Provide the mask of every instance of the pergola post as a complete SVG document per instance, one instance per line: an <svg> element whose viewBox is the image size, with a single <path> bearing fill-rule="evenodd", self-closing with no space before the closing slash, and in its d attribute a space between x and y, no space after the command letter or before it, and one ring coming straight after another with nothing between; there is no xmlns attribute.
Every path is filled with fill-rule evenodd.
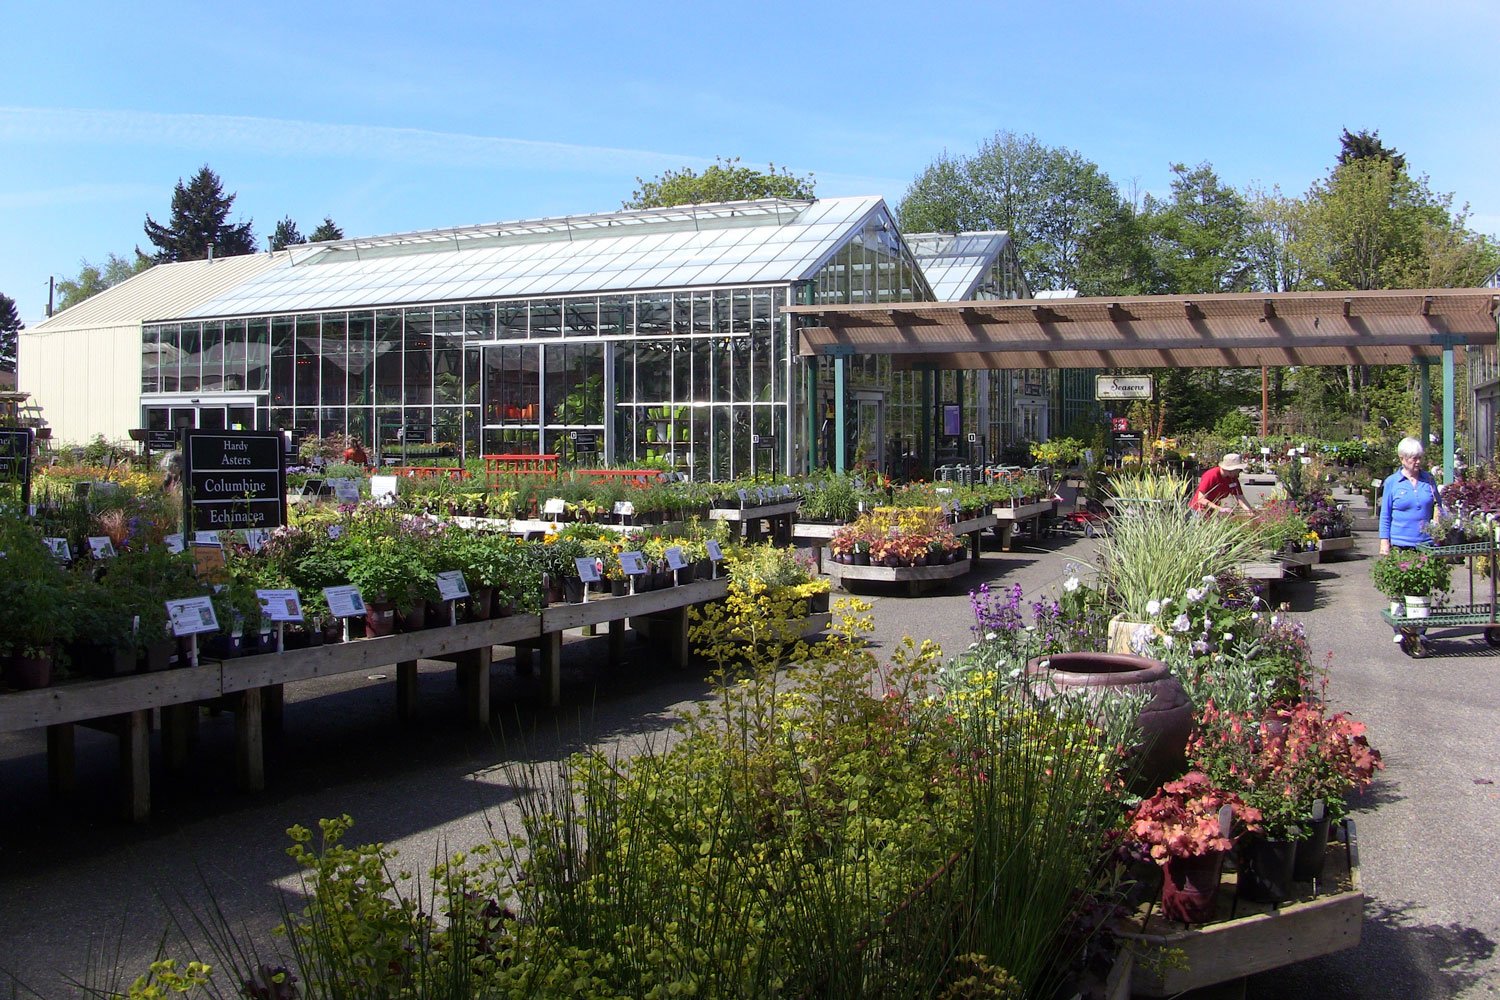
<svg viewBox="0 0 1500 1000"><path fill-rule="evenodd" d="M922 368L921 375L922 411L923 416L921 425L920 454L922 465L930 470L933 466L932 441L932 428L934 420L934 374L932 368Z"/></svg>
<svg viewBox="0 0 1500 1000"><path fill-rule="evenodd" d="M1455 359L1454 344L1452 338L1444 338L1442 361L1443 367L1443 432L1444 484L1454 482L1455 468L1456 406L1455 395Z"/></svg>
<svg viewBox="0 0 1500 1000"><path fill-rule="evenodd" d="M847 471L846 439L846 388L849 359L845 354L834 358L834 470L838 475Z"/></svg>

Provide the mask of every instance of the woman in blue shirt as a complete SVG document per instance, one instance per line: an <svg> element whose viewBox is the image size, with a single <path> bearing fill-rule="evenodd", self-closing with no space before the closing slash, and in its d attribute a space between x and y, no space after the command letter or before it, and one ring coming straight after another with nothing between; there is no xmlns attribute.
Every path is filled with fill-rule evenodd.
<svg viewBox="0 0 1500 1000"><path fill-rule="evenodd" d="M1406 437L1399 442L1397 450L1400 466L1383 484L1379 519L1380 555L1389 554L1393 545L1400 549L1435 545L1428 528L1442 507L1435 479L1420 464L1425 450L1416 438Z"/></svg>

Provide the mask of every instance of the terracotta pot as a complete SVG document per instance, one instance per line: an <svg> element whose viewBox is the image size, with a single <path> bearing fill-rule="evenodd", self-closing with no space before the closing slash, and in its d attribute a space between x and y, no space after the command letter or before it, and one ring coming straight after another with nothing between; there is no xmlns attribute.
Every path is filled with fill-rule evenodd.
<svg viewBox="0 0 1500 1000"><path fill-rule="evenodd" d="M1140 755L1136 786L1146 792L1182 772L1186 766L1185 747L1193 725L1193 708L1184 688L1164 662L1140 656L1103 653L1065 653L1033 659L1027 665L1028 674L1049 682L1058 689L1088 689L1106 697L1112 692L1149 694L1150 699L1141 709L1135 723L1143 735L1142 744L1135 749Z"/></svg>
<svg viewBox="0 0 1500 1000"><path fill-rule="evenodd" d="M1273 904L1281 902L1293 894L1293 877L1297 842L1286 840L1274 840L1252 835L1241 842L1239 855L1238 895L1249 900Z"/></svg>
<svg viewBox="0 0 1500 1000"><path fill-rule="evenodd" d="M6 685L16 690L33 690L50 686L53 672L53 659L50 654L40 657L6 657L0 672Z"/></svg>
<svg viewBox="0 0 1500 1000"><path fill-rule="evenodd" d="M1163 867L1162 898L1162 911L1167 918L1187 923L1204 923L1213 916L1225 852L1216 852L1207 855L1192 857L1170 857Z"/></svg>
<svg viewBox="0 0 1500 1000"><path fill-rule="evenodd" d="M1330 820L1325 814L1324 818L1314 823L1309 833L1296 842L1293 876L1295 881L1308 882L1321 877L1326 858L1330 827Z"/></svg>
<svg viewBox="0 0 1500 1000"><path fill-rule="evenodd" d="M396 625L395 607L393 603L385 601L373 601L366 604L365 626L367 636L372 637L388 636L395 633Z"/></svg>

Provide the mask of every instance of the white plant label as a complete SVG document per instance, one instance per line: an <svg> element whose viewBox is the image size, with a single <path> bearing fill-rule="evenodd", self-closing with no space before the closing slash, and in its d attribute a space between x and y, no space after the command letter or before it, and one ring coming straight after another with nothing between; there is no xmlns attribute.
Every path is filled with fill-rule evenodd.
<svg viewBox="0 0 1500 1000"><path fill-rule="evenodd" d="M587 583L598 582L600 578L598 565L593 557L580 557L575 559L575 565L580 579Z"/></svg>
<svg viewBox="0 0 1500 1000"><path fill-rule="evenodd" d="M342 502L350 502L357 503L360 498L358 483L352 478L331 478L327 480L327 485L331 488L336 499Z"/></svg>
<svg viewBox="0 0 1500 1000"><path fill-rule="evenodd" d="M554 497L545 501L543 508L543 513L550 517L561 517L565 512L565 501L561 498Z"/></svg>
<svg viewBox="0 0 1500 1000"><path fill-rule="evenodd" d="M723 553L718 541L710 539L706 543L706 547L709 559L715 563L723 561Z"/></svg>
<svg viewBox="0 0 1500 1000"><path fill-rule="evenodd" d="M672 546L665 549L664 554L669 567L674 570L684 570L687 566L682 548L678 546Z"/></svg>
<svg viewBox="0 0 1500 1000"><path fill-rule="evenodd" d="M620 552L620 560L623 572L630 576L641 575L646 572L641 552L637 551Z"/></svg>
<svg viewBox="0 0 1500 1000"><path fill-rule="evenodd" d="M363 616L367 610L357 587L351 584L324 588L324 594L332 615L339 618Z"/></svg>
<svg viewBox="0 0 1500 1000"><path fill-rule="evenodd" d="M168 552L172 554L181 554L185 549L185 539L183 533L175 533L164 536L164 543Z"/></svg>
<svg viewBox="0 0 1500 1000"><path fill-rule="evenodd" d="M303 615L298 591L294 589L257 589L256 594L261 604L261 614L264 619L275 622L303 622Z"/></svg>
<svg viewBox="0 0 1500 1000"><path fill-rule="evenodd" d="M107 536L89 536L88 541L93 558L100 560L112 558L116 555L111 539Z"/></svg>
<svg viewBox="0 0 1500 1000"><path fill-rule="evenodd" d="M264 546L269 538L269 530L262 528L244 529L244 541L252 553L258 553Z"/></svg>
<svg viewBox="0 0 1500 1000"><path fill-rule="evenodd" d="M165 601L174 637L217 632L219 628L211 598L207 596L198 596L179 600Z"/></svg>
<svg viewBox="0 0 1500 1000"><path fill-rule="evenodd" d="M454 600L469 596L469 592L463 573L458 570L437 573L435 577L440 597L444 600Z"/></svg>
<svg viewBox="0 0 1500 1000"><path fill-rule="evenodd" d="M55 537L48 537L43 540L54 556L62 562L70 562L72 557L70 547L67 538Z"/></svg>
<svg viewBox="0 0 1500 1000"><path fill-rule="evenodd" d="M633 502L627 501L616 501L613 506L613 513L617 516L634 516L635 511Z"/></svg>

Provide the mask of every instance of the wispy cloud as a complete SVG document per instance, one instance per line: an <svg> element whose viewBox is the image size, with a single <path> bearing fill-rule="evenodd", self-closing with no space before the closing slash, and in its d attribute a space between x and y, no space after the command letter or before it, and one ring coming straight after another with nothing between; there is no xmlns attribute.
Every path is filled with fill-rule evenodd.
<svg viewBox="0 0 1500 1000"><path fill-rule="evenodd" d="M133 144L216 151L231 148L262 155L307 158L343 158L478 168L539 169L615 175L623 171L650 172L676 167L708 165L713 159L672 153L385 126L334 124L296 120L227 115L106 110L0 107L0 142L90 146Z"/></svg>
<svg viewBox="0 0 1500 1000"><path fill-rule="evenodd" d="M0 192L0 210L19 211L75 205L119 202L134 203L160 195L159 186L140 183L83 183L41 189Z"/></svg>

